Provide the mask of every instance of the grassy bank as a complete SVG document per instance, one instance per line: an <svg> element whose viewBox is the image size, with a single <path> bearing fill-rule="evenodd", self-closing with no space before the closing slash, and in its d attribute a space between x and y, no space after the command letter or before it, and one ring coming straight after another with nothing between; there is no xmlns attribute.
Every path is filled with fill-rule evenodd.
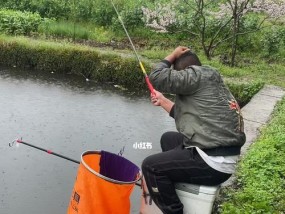
<svg viewBox="0 0 285 214"><path fill-rule="evenodd" d="M146 89L144 78L137 62L133 55L128 52L120 52L97 49L86 46L63 42L54 42L21 37L16 37L0 36L0 64L7 66L10 66L37 70L43 72L50 72L66 74L75 74L84 76L95 81L104 82L112 82L116 84L122 85L127 88L134 89ZM263 81L257 80L259 81L241 82L228 81L227 83L235 97L243 104L247 103L254 94L258 92L263 85ZM145 63L147 72L151 70L151 62L148 58Z"/></svg>
<svg viewBox="0 0 285 214"><path fill-rule="evenodd" d="M225 201L222 205L222 213L225 214L248 213L252 214L257 213L285 213L285 194L284 190L285 184L285 161L284 157L285 151L285 97L279 104L275 110L272 121L262 131L262 133L258 140L252 146L239 165L237 172L237 179L234 187L227 189L225 195Z"/></svg>
<svg viewBox="0 0 285 214"><path fill-rule="evenodd" d="M37 70L43 72L50 72L66 74L73 74L82 75L96 81L107 82L112 82L133 88L143 88L144 84L144 80L137 62L134 57L124 57L120 55L111 53L107 51L101 52L100 51L90 47L61 42L50 42L41 40L37 40L21 37L14 37L0 36L0 64L7 66L10 66Z"/></svg>
<svg viewBox="0 0 285 214"><path fill-rule="evenodd" d="M45 22L40 25L38 31L39 35L42 35L46 37L51 37L64 38L72 40L80 40L78 39L85 40L92 40L100 42L107 42L116 37L113 32L109 30L105 27L95 26L91 24L85 23L76 23L69 21L48 21L50 22Z"/></svg>

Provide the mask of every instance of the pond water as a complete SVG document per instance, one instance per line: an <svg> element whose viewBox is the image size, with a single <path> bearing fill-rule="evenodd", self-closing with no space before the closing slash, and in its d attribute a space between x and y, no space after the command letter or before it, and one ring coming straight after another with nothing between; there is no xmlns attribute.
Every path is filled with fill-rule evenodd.
<svg viewBox="0 0 285 214"><path fill-rule="evenodd" d="M164 110L151 104L147 93L143 94L120 89L112 84L101 85L91 81L86 82L84 78L63 77L55 74L43 74L35 72L28 72L19 70L0 68L0 134L1 138L0 149L0 209L2 214L28 213L55 214L66 213L77 172L78 165L68 161L24 145L9 147L8 144L17 138L22 137L24 141L53 151L75 159L80 160L81 153L87 150L105 150L110 152L117 153L124 147L123 156L140 166L144 158L151 154L160 152L159 140L164 131L175 130L174 120L168 116ZM139 213L140 199L141 192L140 188L136 187L131 197L132 213ZM152 149L135 149L133 145L141 142L148 142L152 144Z"/></svg>

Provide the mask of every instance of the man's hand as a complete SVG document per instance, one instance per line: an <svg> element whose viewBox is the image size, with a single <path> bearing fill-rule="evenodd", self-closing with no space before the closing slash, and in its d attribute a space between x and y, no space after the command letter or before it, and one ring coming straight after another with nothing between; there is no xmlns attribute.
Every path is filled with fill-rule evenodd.
<svg viewBox="0 0 285 214"><path fill-rule="evenodd" d="M180 57L181 55L190 50L188 47L180 46L178 46L172 53L175 57L176 58Z"/></svg>
<svg viewBox="0 0 285 214"><path fill-rule="evenodd" d="M172 53L165 58L165 60L170 61L168 62L172 63L179 57L186 52L190 50L188 47L182 46L178 46Z"/></svg>
<svg viewBox="0 0 285 214"><path fill-rule="evenodd" d="M154 90L155 94L151 94L151 102L156 106L160 106L164 109L169 113L171 110L174 104L172 101L165 97L164 96L163 94L158 91Z"/></svg>
<svg viewBox="0 0 285 214"><path fill-rule="evenodd" d="M154 90L154 95L152 92L151 97L151 101L153 104L153 105L157 106L161 106L162 103L165 98L162 93L161 93L158 91Z"/></svg>

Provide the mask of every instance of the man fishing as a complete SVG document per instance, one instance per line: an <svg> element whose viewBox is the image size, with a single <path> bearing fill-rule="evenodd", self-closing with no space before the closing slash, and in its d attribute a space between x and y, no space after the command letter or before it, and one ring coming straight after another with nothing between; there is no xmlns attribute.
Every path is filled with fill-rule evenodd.
<svg viewBox="0 0 285 214"><path fill-rule="evenodd" d="M155 66L149 77L154 87L157 91L151 95L151 101L156 106L160 106L168 112L170 116L175 119L176 127L178 132L167 132L162 135L161 140L161 147L163 152L149 156L143 161L142 170L151 196L158 207L166 214L183 214L183 205L180 201L175 191L174 183L181 182L211 186L220 184L225 181L234 173L240 150L245 141L245 137L243 125L243 120L239 106L233 96L227 88L224 83L221 76L217 70L211 67L202 65L197 55L191 51L186 47L179 46L163 60ZM158 91L177 95L174 103Z"/></svg>

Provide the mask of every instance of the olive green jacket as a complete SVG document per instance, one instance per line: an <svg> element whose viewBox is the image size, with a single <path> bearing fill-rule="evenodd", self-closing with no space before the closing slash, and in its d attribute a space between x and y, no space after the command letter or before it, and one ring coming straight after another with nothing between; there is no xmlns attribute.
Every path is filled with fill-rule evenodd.
<svg viewBox="0 0 285 214"><path fill-rule="evenodd" d="M202 149L233 146L241 147L245 142L245 137L243 123L243 119L238 105L235 99L224 83L218 71L211 67L207 66L190 66L184 70L178 71L171 68L168 61L164 60L155 66L149 77L155 89L164 93L169 93L176 94L174 109L174 116L177 130L189 139L184 142L185 146L197 146Z"/></svg>

